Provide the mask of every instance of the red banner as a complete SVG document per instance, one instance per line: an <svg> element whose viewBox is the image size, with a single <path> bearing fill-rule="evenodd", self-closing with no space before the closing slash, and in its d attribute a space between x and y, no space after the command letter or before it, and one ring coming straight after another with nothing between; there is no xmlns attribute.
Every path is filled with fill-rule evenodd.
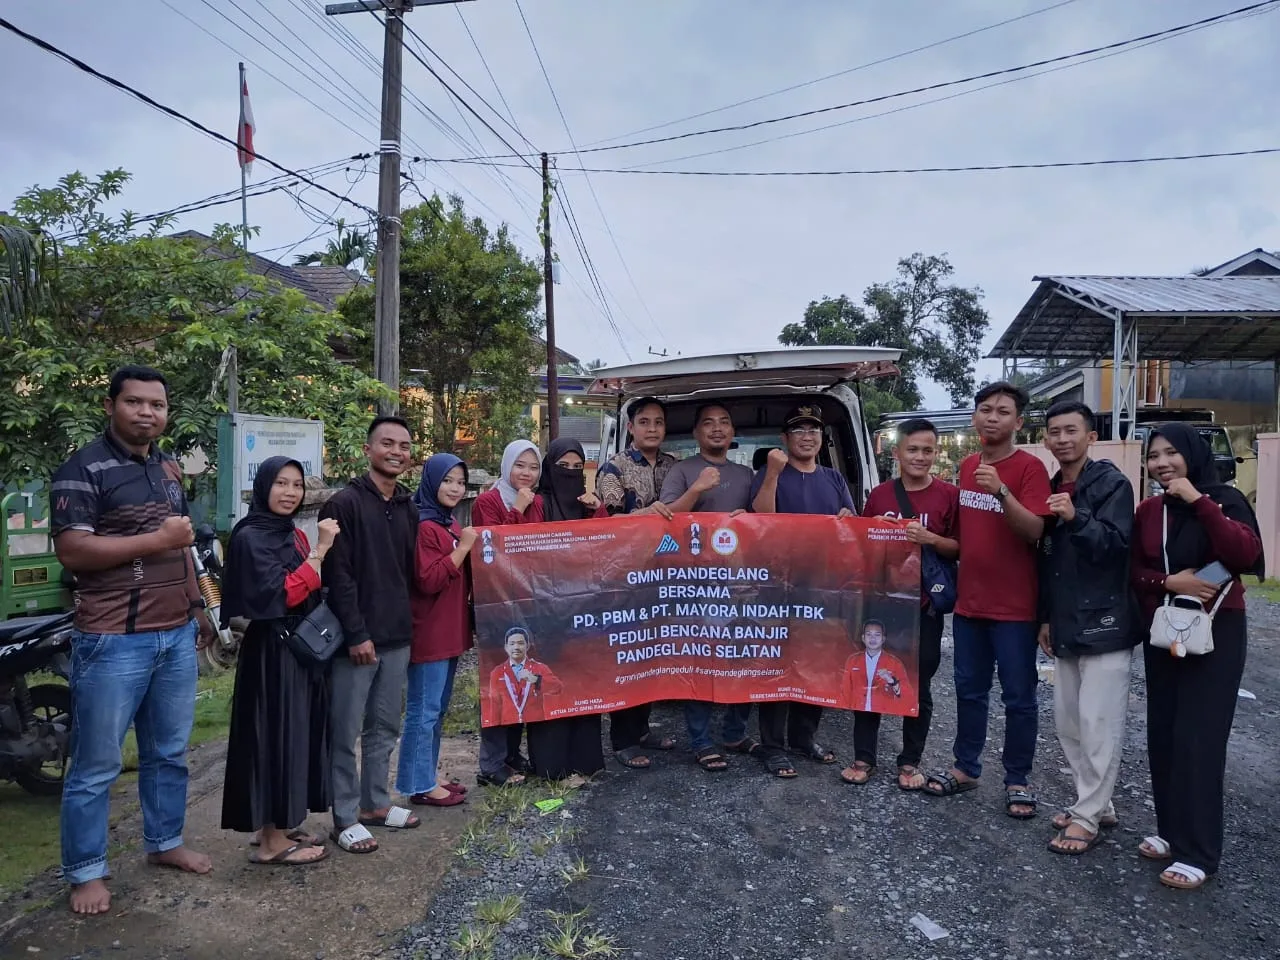
<svg viewBox="0 0 1280 960"><path fill-rule="evenodd" d="M671 522L655 516L482 528L479 548L472 554L476 624L480 654L482 723L487 726L610 711L651 701L692 699L727 703L784 700L902 715L917 715L918 619L921 611L919 549L906 540L899 521L800 515L678 514Z"/></svg>

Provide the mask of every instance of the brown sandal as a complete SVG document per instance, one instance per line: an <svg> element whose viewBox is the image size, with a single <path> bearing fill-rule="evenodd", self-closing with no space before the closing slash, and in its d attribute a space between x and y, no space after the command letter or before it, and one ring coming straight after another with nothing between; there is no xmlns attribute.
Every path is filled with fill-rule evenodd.
<svg viewBox="0 0 1280 960"><path fill-rule="evenodd" d="M876 771L876 766L859 760L854 762L852 766L844 769L840 774L840 779L845 783L851 785L864 785L869 781Z"/></svg>
<svg viewBox="0 0 1280 960"><path fill-rule="evenodd" d="M915 792L923 789L927 780L925 774L916 766L907 764L899 766L898 770L897 781L898 788L905 792ZM910 785L918 776L919 780L919 785ZM903 777L907 777L907 785L903 781Z"/></svg>

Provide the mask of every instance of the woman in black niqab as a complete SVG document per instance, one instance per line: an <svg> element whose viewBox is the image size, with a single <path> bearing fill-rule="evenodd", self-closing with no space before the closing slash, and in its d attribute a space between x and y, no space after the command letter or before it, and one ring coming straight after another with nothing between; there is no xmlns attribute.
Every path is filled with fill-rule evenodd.
<svg viewBox="0 0 1280 960"><path fill-rule="evenodd" d="M602 722L599 713L530 723L527 727L530 761L537 776L552 780L593 775L603 769ZM598 498L585 492L585 453L580 443L567 437L552 442L544 459L538 489L543 501L544 517L547 522L578 520L604 515Z"/></svg>
<svg viewBox="0 0 1280 960"><path fill-rule="evenodd" d="M222 615L225 626L234 616L250 621L239 651L224 781L222 828L256 834L251 862L293 865L317 863L326 855L320 838L299 829L309 811L322 813L330 808L328 715L329 686L327 673L301 664L279 635L319 602L321 559L337 532L322 530L315 552L293 518L301 508L305 491L303 467L295 460L277 456L262 462L254 479L253 498L247 516L237 524L229 539L224 573Z"/></svg>

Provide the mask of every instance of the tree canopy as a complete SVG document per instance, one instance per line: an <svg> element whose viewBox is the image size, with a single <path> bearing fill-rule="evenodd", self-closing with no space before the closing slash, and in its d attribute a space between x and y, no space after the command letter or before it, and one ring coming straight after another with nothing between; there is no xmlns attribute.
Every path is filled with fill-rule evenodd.
<svg viewBox="0 0 1280 960"><path fill-rule="evenodd" d="M199 447L215 466L217 415L226 411L225 364L230 344L237 345L241 409L260 414L325 420L327 473L342 477L357 472L366 424L384 390L374 379L335 358L332 344L359 337L339 316L324 311L301 293L250 272L238 244L238 228L218 227L213 251L192 240L164 236L171 223L163 218L142 227L130 213L109 216L104 209L124 190L130 176L118 169L93 178L74 172L51 188L32 188L14 201L5 239L18 227L47 249L39 277L23 287L30 294L21 309L6 308L8 327L0 344L0 483L47 478L70 452L103 430L102 406L110 373L125 363L143 363L160 369L170 381L171 417L165 444L180 457ZM56 261L46 254L56 244Z"/></svg>
<svg viewBox="0 0 1280 960"><path fill-rule="evenodd" d="M904 351L898 365L902 375L895 382L863 386L865 412L869 420L885 412L918 408L922 405L921 378L928 378L946 387L955 406L971 403L975 382L975 363L990 322L978 287L965 288L948 282L955 270L946 255L927 255L918 252L898 261L897 277L886 283L874 283L864 290L860 304L843 295L810 302L801 321L784 326L778 341L790 346L847 345L895 347Z"/></svg>
<svg viewBox="0 0 1280 960"><path fill-rule="evenodd" d="M400 278L401 365L405 413L423 427L422 440L434 451L458 451L476 466L495 467L503 444L530 429L524 411L536 394L532 371L538 367L538 339L544 321L539 309L542 280L541 265L521 255L504 225L493 231L480 218L468 216L460 197L453 196L446 203L434 194L428 201L404 210ZM374 293L366 287L350 293L341 308L352 324L370 332L374 314Z"/></svg>

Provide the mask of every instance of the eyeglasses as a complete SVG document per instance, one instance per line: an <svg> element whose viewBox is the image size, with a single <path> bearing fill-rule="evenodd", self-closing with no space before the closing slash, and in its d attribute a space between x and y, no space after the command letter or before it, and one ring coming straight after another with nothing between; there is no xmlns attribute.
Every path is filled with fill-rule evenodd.
<svg viewBox="0 0 1280 960"><path fill-rule="evenodd" d="M790 428L787 432L792 435L801 436L808 436L821 435L823 431L820 427L809 426Z"/></svg>
<svg viewBox="0 0 1280 960"><path fill-rule="evenodd" d="M557 461L556 466L576 471L583 471L586 465L582 462L573 462Z"/></svg>

